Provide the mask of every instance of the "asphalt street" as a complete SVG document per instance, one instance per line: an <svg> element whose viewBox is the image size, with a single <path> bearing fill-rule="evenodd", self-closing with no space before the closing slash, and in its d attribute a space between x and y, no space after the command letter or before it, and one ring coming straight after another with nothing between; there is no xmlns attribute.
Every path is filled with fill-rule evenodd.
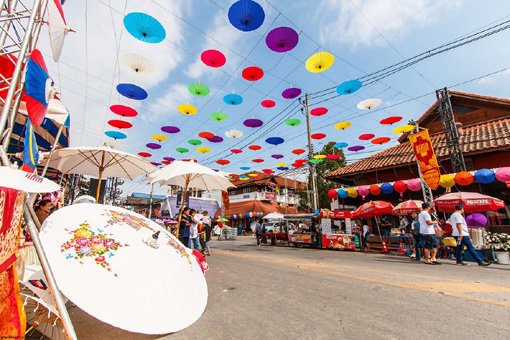
<svg viewBox="0 0 510 340"><path fill-rule="evenodd" d="M465 267L456 266L453 262L444 260L441 266L429 266L411 260L407 257L383 254L287 247L257 246L253 237L241 237L234 241L212 241L213 255L207 258L211 268L206 274L209 292L208 306L200 319L190 327L178 333L159 337L128 333L100 322L73 306L69 310L80 339L158 339L280 339L287 338L310 339L332 339L336 338L359 339L417 339L474 338L508 339L510 335L510 266L494 265L488 268L478 267L475 263Z"/></svg>

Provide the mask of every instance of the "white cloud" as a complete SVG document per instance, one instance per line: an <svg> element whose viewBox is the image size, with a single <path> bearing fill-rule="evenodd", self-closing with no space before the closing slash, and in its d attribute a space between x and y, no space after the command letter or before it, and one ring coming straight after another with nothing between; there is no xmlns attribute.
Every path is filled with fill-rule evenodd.
<svg viewBox="0 0 510 340"><path fill-rule="evenodd" d="M478 84L486 84L494 82L498 78L505 78L509 76L510 74L510 69L509 69L500 73L484 77L479 80L478 79Z"/></svg>
<svg viewBox="0 0 510 340"><path fill-rule="evenodd" d="M185 104L192 104L193 99L191 94L189 93L187 85L179 83L175 83L170 86L165 94L161 96L156 100L149 105L150 109L153 114L149 116L145 116L146 120L153 121L158 121L163 115L168 120L174 115L183 115L177 111L178 105Z"/></svg>
<svg viewBox="0 0 510 340"><path fill-rule="evenodd" d="M387 44L378 32L391 42L398 40L408 33L412 28L422 26L433 21L433 17L441 7L452 3L445 0L414 0L410 1L394 0L323 0L317 10L317 16L321 22L326 24L321 27L320 36L321 43L345 43L350 45L354 48L361 46L380 45Z"/></svg>

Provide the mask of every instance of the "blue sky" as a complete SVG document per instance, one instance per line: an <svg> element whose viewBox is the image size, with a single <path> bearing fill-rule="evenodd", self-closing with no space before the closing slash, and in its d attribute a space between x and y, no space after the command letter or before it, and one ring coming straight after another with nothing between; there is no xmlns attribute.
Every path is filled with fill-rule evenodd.
<svg viewBox="0 0 510 340"><path fill-rule="evenodd" d="M71 145L99 145L107 141L104 131L113 130L106 121L120 118L109 111L109 105L120 104L131 106L140 113L137 117L127 119L135 126L125 132L129 138L122 140L120 149L135 154L143 151L152 153L151 161L160 162L164 156L183 158L175 151L176 147L196 148L186 142L190 139L198 139L198 132L209 131L224 138L222 143L203 142L212 152L204 155L194 151L184 154L185 158L193 157L203 164L231 173L241 173L240 166L247 165L254 169L275 168L278 161L269 156L276 153L285 155L283 161L289 164L296 158L290 150L306 147L306 128L304 117L293 100L283 99L280 92L291 86L301 88L305 92L313 92L336 86L347 79L354 79L479 29L510 14L510 2L506 1L378 0L329 0L315 1L293 0L258 0L266 14L264 24L254 32L241 32L228 23L227 12L232 0L149 0L145 1L121 0L67 0L64 6L64 12L69 26L77 32L68 34L59 64L51 60L47 32L43 31L38 46L45 55L49 70L61 93L60 97L71 112ZM398 136L391 132L395 126L380 126L379 120L394 115L404 117L403 122L420 116L435 100L433 93L414 100L410 99L510 66L509 30L428 59L348 96L342 96L315 106L324 106L330 111L322 117L311 117L312 133L323 132L328 137L314 143L315 150L330 141L366 146L366 151L357 153L345 152L348 163L394 145ZM138 41L127 32L122 23L124 15L132 12L144 12L157 18L166 30L167 38L159 44L149 44ZM503 73L464 84L451 89L510 99L509 72ZM270 30L280 26L289 26L299 33L299 43L294 50L281 54L269 50L265 43L265 36ZM138 53L151 60L157 71L149 76L134 75L119 65L118 57L126 53ZM308 72L303 65L309 56L322 50L334 54L335 62L331 68L318 74ZM144 101L135 101L123 98L115 90L115 85L122 82L131 82L145 88L150 96ZM152 151L145 146L164 124L178 126L182 131L161 144L163 148ZM226 55L227 63L219 69L206 67L200 60L201 51L216 48ZM257 129L246 128L242 123L247 118L257 118L265 122L296 118L302 121L301 126L289 127L282 122L276 126L268 123ZM247 66L258 66L266 72L258 82L247 82L240 74ZM356 109L357 102L371 97L380 98L384 103L372 113ZM212 90L207 97L194 97L187 90L188 85L199 80ZM372 132L378 137L392 137L392 142L378 146L358 140L358 135ZM223 96L232 92L243 95L242 105L229 106L222 101ZM228 150L254 142L264 147L259 151L251 151L245 148L243 154L233 155ZM193 104L199 109L197 115L185 116L176 110L179 104ZM134 191L148 192L149 186L128 181L124 188L124 194ZM208 115L219 110L229 116L228 120L220 123L211 120ZM264 142L267 137L283 137L286 142L276 148ZM225 138L225 132L234 128L243 131L245 135L239 139ZM351 121L352 127L342 131L333 128L340 121ZM276 100L276 107L268 109L259 105L263 99ZM222 167L213 162L221 158L228 159L232 163ZM259 165L250 161L255 158L262 158L266 161Z"/></svg>

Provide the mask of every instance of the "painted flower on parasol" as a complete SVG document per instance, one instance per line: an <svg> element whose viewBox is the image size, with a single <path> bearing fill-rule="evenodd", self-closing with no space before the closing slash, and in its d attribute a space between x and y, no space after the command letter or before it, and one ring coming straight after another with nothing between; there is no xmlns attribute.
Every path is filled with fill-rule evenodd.
<svg viewBox="0 0 510 340"><path fill-rule="evenodd" d="M66 36L69 32L75 32L69 27L68 27L65 19L64 14L60 0L50 0L48 3L48 27L51 48L54 61L57 62L59 60L63 46L64 40Z"/></svg>
<svg viewBox="0 0 510 340"><path fill-rule="evenodd" d="M149 75L153 74L155 70L154 66L150 60L140 55L133 53L129 53L127 54L123 54L119 59L121 65L126 69L136 74L141 75Z"/></svg>
<svg viewBox="0 0 510 340"><path fill-rule="evenodd" d="M269 137L271 138L267 138L265 141L269 144L277 146L278 145L284 143L284 139L280 137Z"/></svg>
<svg viewBox="0 0 510 340"><path fill-rule="evenodd" d="M322 72L326 70L331 67L334 62L334 57L331 53L327 52L318 52L307 59L306 64L305 62L305 67L309 72L316 73Z"/></svg>
<svg viewBox="0 0 510 340"><path fill-rule="evenodd" d="M374 108L382 104L382 101L379 99L373 98L369 98L358 103L357 106L358 109L367 110L373 109Z"/></svg>
<svg viewBox="0 0 510 340"><path fill-rule="evenodd" d="M148 96L147 92L142 88L136 85L127 83L121 83L116 86L117 91L122 95L127 98L135 100L143 100L147 98Z"/></svg>
<svg viewBox="0 0 510 340"><path fill-rule="evenodd" d="M231 105L240 105L243 101L243 99L241 95L235 94L232 93L225 96L224 96L223 100L226 104Z"/></svg>
<svg viewBox="0 0 510 340"><path fill-rule="evenodd" d="M146 146L147 147L154 150L156 149L160 149L161 148L161 144L153 143L150 143L146 144Z"/></svg>
<svg viewBox="0 0 510 340"><path fill-rule="evenodd" d="M322 133L314 133L316 134L312 134L311 137L313 139L320 140L325 138L326 136L326 134Z"/></svg>
<svg viewBox="0 0 510 340"><path fill-rule="evenodd" d="M373 144L381 145L382 144L389 142L391 139L388 137L377 137L379 138L375 138L370 142Z"/></svg>
<svg viewBox="0 0 510 340"><path fill-rule="evenodd" d="M342 83L337 87L336 92L341 95L346 95L351 94L359 90L362 86L362 82L358 80L349 80Z"/></svg>
<svg viewBox="0 0 510 340"><path fill-rule="evenodd" d="M375 135L373 134L363 134L359 136L359 140L369 140L375 137Z"/></svg>
<svg viewBox="0 0 510 340"><path fill-rule="evenodd" d="M241 149L231 149L230 151L235 154L239 154L243 152Z"/></svg>
<svg viewBox="0 0 510 340"><path fill-rule="evenodd" d="M310 113L313 116L320 116L325 115L328 111L328 109L323 107L318 107L311 110Z"/></svg>
<svg viewBox="0 0 510 340"><path fill-rule="evenodd" d="M111 107L110 105L110 110L114 113L123 117L134 117L138 115L137 111L127 106L121 105L112 105Z"/></svg>
<svg viewBox="0 0 510 340"><path fill-rule="evenodd" d="M214 137L215 135L209 132L201 132L197 135L201 138L209 139Z"/></svg>
<svg viewBox="0 0 510 340"><path fill-rule="evenodd" d="M108 123L111 126L120 129L128 129L132 127L133 125L130 123L126 121L120 120L109 120Z"/></svg>
<svg viewBox="0 0 510 340"><path fill-rule="evenodd" d="M291 151L293 152L292 153L297 155L302 154L306 152L304 149L295 149Z"/></svg>
<svg viewBox="0 0 510 340"><path fill-rule="evenodd" d="M178 127L174 126L163 126L160 130L166 133L169 133L174 134L180 132L180 129Z"/></svg>
<svg viewBox="0 0 510 340"><path fill-rule="evenodd" d="M262 147L258 145L252 145L248 146L248 149L253 150L253 151L260 150Z"/></svg>
<svg viewBox="0 0 510 340"><path fill-rule="evenodd" d="M335 129L339 129L343 130L350 127L353 124L349 122L341 122L334 125Z"/></svg>
<svg viewBox="0 0 510 340"><path fill-rule="evenodd" d="M222 137L218 136L214 136L211 138L207 138L208 141L214 143L218 143L223 142L224 139Z"/></svg>
<svg viewBox="0 0 510 340"><path fill-rule="evenodd" d="M287 119L285 122L286 125L294 127L292 126L295 126L300 125L301 121L298 119L290 118L292 119Z"/></svg>
<svg viewBox="0 0 510 340"><path fill-rule="evenodd" d="M193 83L188 86L188 90L192 95L201 97L205 96L209 94L210 90L206 85L199 83Z"/></svg>
<svg viewBox="0 0 510 340"><path fill-rule="evenodd" d="M196 114L198 110L197 109L195 106L188 104L182 104L178 106L178 111L183 114L188 115L192 115Z"/></svg>
<svg viewBox="0 0 510 340"><path fill-rule="evenodd" d="M274 29L270 31L266 37L266 44L268 48L275 52L280 53L287 52L291 50L296 47L299 41L299 36L297 32L291 28L282 26Z"/></svg>
<svg viewBox="0 0 510 340"><path fill-rule="evenodd" d="M239 138L243 136L243 132L239 130L233 129L226 132L225 131L225 135L229 138Z"/></svg>
<svg viewBox="0 0 510 340"><path fill-rule="evenodd" d="M166 36L165 30L158 20L151 16L147 14L139 12L133 12L125 16L123 22L126 29L131 35L137 39L147 43L158 43L164 40Z"/></svg>
<svg viewBox="0 0 510 340"><path fill-rule="evenodd" d="M363 146L358 145L354 146L348 147L348 150L351 151L357 152L365 149L365 147Z"/></svg>
<svg viewBox="0 0 510 340"><path fill-rule="evenodd" d="M243 123L246 127L255 128L257 128L263 125L263 122L261 120L257 119L248 119L243 122Z"/></svg>
<svg viewBox="0 0 510 340"><path fill-rule="evenodd" d="M334 146L332 147L337 148L343 148L348 147L348 143L342 142L341 142L334 144Z"/></svg>
<svg viewBox="0 0 510 340"><path fill-rule="evenodd" d="M212 50L207 50L203 52L202 51L201 58L202 61L205 65L216 68L223 66L225 64L226 60L225 56L220 51L210 49Z"/></svg>
<svg viewBox="0 0 510 340"><path fill-rule="evenodd" d="M393 130L394 133L399 134L400 134L412 131L415 127L412 125L405 125L398 127L394 129Z"/></svg>
<svg viewBox="0 0 510 340"><path fill-rule="evenodd" d="M265 18L265 14L263 9L261 5L256 2L252 0L239 0L232 4L229 9L228 14L228 18L230 22L233 26L239 30L246 32L255 30L260 27L263 23Z"/></svg>
<svg viewBox="0 0 510 340"><path fill-rule="evenodd" d="M105 135L116 140L117 139L124 139L128 137L125 134L118 131L105 131Z"/></svg>
<svg viewBox="0 0 510 340"><path fill-rule="evenodd" d="M222 122L228 119L228 116L225 114L221 112L215 112L210 115L210 117L211 119L217 122Z"/></svg>
<svg viewBox="0 0 510 340"><path fill-rule="evenodd" d="M402 120L402 117L398 116L392 116L381 120L380 123L380 124L387 125L391 125L398 122Z"/></svg>
<svg viewBox="0 0 510 340"><path fill-rule="evenodd" d="M264 72L261 68L253 66L245 68L242 72L242 77L247 80L250 81L256 81L262 78L264 74Z"/></svg>
<svg viewBox="0 0 510 340"><path fill-rule="evenodd" d="M216 163L220 165L225 165L230 164L230 161L229 160L221 159L219 160L217 160Z"/></svg>
<svg viewBox="0 0 510 340"><path fill-rule="evenodd" d="M190 139L192 140L188 140L188 143L191 145L198 146L196 145L200 145L203 143L199 140L198 140Z"/></svg>
<svg viewBox="0 0 510 340"><path fill-rule="evenodd" d="M293 99L297 97L302 93L301 89L292 87L287 89L282 92L282 97L286 99Z"/></svg>
<svg viewBox="0 0 510 340"><path fill-rule="evenodd" d="M271 100L264 100L261 102L261 106L262 106L266 108L271 108L275 106L275 101Z"/></svg>

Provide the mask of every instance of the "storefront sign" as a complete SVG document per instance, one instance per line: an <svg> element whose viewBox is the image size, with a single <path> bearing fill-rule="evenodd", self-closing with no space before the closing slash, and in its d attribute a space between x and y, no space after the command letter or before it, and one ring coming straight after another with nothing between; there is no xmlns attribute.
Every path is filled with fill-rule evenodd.
<svg viewBox="0 0 510 340"><path fill-rule="evenodd" d="M422 130L409 136L409 140L416 156L422 177L425 183L433 190L438 189L440 178L440 172L436 156L433 149L428 131L429 130Z"/></svg>
<svg viewBox="0 0 510 340"><path fill-rule="evenodd" d="M334 218L338 218L339 219L344 218L348 218L352 217L352 212L350 211L342 211L336 210L331 212L334 214Z"/></svg>
<svg viewBox="0 0 510 340"><path fill-rule="evenodd" d="M268 200L276 200L276 196L275 193L265 192L265 199Z"/></svg>

